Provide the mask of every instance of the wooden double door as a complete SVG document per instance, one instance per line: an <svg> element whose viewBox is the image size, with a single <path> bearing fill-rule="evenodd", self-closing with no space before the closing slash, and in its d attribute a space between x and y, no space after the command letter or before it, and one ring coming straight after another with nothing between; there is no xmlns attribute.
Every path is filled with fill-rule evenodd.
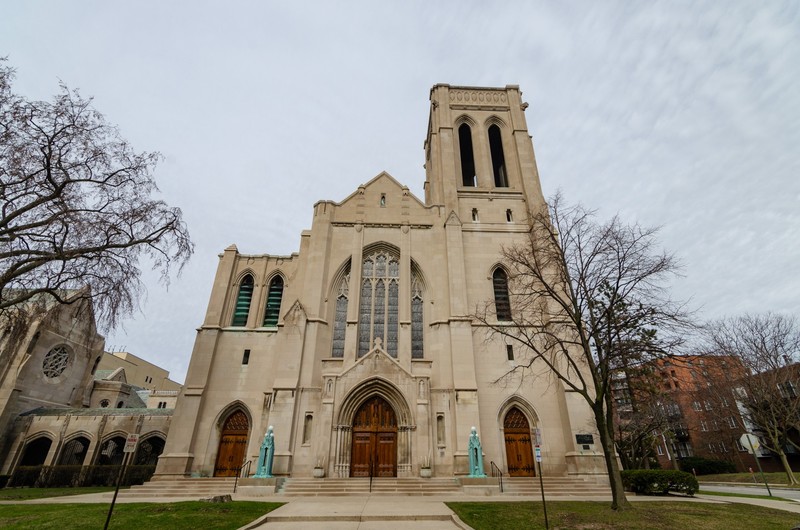
<svg viewBox="0 0 800 530"><path fill-rule="evenodd" d="M214 472L214 476L221 477L235 477L238 473L243 462L246 452L249 430L249 422L246 415L240 410L232 413L226 420L222 429Z"/></svg>
<svg viewBox="0 0 800 530"><path fill-rule="evenodd" d="M508 472L510 476L516 476L531 477L535 476L535 464L533 456L531 433L529 424L523 413L514 406L506 415L504 422L504 433Z"/></svg>
<svg viewBox="0 0 800 530"><path fill-rule="evenodd" d="M360 406L354 418L352 430L352 451L350 469L350 477L395 477L397 473L397 422L395 413L391 406L381 397L376 396L369 399Z"/></svg>

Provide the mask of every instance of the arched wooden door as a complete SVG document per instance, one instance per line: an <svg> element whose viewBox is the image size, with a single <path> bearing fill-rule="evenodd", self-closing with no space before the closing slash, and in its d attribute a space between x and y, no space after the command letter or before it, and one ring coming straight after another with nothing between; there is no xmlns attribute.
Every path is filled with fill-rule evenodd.
<svg viewBox="0 0 800 530"><path fill-rule="evenodd" d="M249 422L244 412L239 409L230 414L223 425L214 472L214 476L224 477L229 476L236 476L245 456L247 443L249 432Z"/></svg>
<svg viewBox="0 0 800 530"><path fill-rule="evenodd" d="M518 408L514 407L506 415L504 421L504 433L508 472L510 476L524 476L531 477L535 476L535 466L532 449L531 432L527 418Z"/></svg>
<svg viewBox="0 0 800 530"><path fill-rule="evenodd" d="M355 415L352 432L352 453L350 471L351 477L395 477L397 472L397 422L395 413L391 406L381 397L375 396L363 403Z"/></svg>

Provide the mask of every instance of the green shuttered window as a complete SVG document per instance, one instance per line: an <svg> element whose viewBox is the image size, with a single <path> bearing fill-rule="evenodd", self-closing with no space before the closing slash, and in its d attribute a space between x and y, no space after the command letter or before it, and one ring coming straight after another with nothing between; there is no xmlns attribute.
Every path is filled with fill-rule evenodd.
<svg viewBox="0 0 800 530"><path fill-rule="evenodd" d="M242 279L236 301L232 322L232 326L246 326L254 287L253 277L248 274Z"/></svg>
<svg viewBox="0 0 800 530"><path fill-rule="evenodd" d="M277 326L280 314L280 310L284 285L282 277L276 276L271 282L269 287L263 326L268 327L272 327Z"/></svg>

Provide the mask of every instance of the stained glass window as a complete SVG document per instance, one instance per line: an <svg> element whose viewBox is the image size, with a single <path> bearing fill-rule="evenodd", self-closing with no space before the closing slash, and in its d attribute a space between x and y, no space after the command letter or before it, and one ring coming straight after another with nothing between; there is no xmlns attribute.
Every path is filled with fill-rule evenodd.
<svg viewBox="0 0 800 530"><path fill-rule="evenodd" d="M382 342L382 347L393 357L397 357L398 323L399 262L396 256L391 255L384 251L379 251L364 258L362 270L362 284L359 317L359 338L358 357L362 356L370 350L379 337Z"/></svg>
<svg viewBox="0 0 800 530"><path fill-rule="evenodd" d="M332 357L337 358L342 358L344 354L346 328L346 324L348 301L349 279L349 272L342 280L339 288L339 292L336 300L333 332Z"/></svg>
<svg viewBox="0 0 800 530"><path fill-rule="evenodd" d="M277 326L280 314L280 310L284 285L283 280L281 276L276 276L271 282L269 287L264 319L263 326L268 327L272 327Z"/></svg>
<svg viewBox="0 0 800 530"><path fill-rule="evenodd" d="M511 321L511 313L509 296L507 275L503 269L497 268L493 274L493 284L495 301L496 315L498 321Z"/></svg>
<svg viewBox="0 0 800 530"><path fill-rule="evenodd" d="M412 286L411 315L411 338L412 342L411 347L412 358L423 358L423 301L420 283L418 279L414 278Z"/></svg>

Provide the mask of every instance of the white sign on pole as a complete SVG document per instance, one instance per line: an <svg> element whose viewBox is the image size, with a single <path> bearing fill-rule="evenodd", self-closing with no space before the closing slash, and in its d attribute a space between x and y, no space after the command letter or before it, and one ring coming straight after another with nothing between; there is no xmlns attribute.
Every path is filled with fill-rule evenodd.
<svg viewBox="0 0 800 530"><path fill-rule="evenodd" d="M535 447L535 458L536 462L542 462L541 450L539 447Z"/></svg>
<svg viewBox="0 0 800 530"><path fill-rule="evenodd" d="M128 434L125 445L123 451L125 453L134 453L140 436L139 434Z"/></svg>
<svg viewBox="0 0 800 530"><path fill-rule="evenodd" d="M758 450L760 446L760 442L757 436L751 433L745 433L740 437L739 441L742 446L751 454Z"/></svg>

